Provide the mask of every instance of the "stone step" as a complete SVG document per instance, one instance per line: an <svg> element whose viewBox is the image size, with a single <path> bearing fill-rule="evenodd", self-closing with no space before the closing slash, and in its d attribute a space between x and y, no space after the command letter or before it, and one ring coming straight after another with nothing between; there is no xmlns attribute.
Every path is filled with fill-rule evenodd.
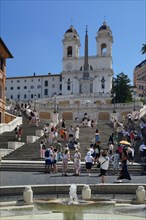
<svg viewBox="0 0 146 220"><path fill-rule="evenodd" d="M107 148L107 143L109 135L113 130L113 129L110 125L110 123L101 122L97 124L94 128L84 127L83 128L82 123L77 123L70 121L66 121L66 125L67 131L70 126L71 125L75 126L78 124L80 128L80 141L79 139L80 145L80 150L82 157L82 161L84 161L84 158L90 145L91 141L94 137L95 132L96 128L98 128L100 133L101 139L101 145L103 148ZM26 144L8 155L4 157L4 159L13 160L19 159L22 160L41 160L40 155L40 143L42 139L42 137L35 142L36 143ZM27 136L30 135L35 135L36 131L37 130L35 129L40 130L43 128L44 124L48 124L48 120L41 120L38 127L35 126L29 123L28 119L24 117L23 120L23 126L22 124L23 132L22 139L21 141L26 143ZM14 131L0 135L0 148L7 148L8 143L8 139L9 141L14 140L15 142L15 135ZM134 159L138 162L139 161L141 161L139 155L136 155ZM71 153L72 157L74 153L74 149L70 149ZM61 129L61 126L59 124L58 129ZM65 146L66 142L62 145ZM1 146L3 145L4 147Z"/></svg>
<svg viewBox="0 0 146 220"><path fill-rule="evenodd" d="M25 163L22 162L18 164L19 163L8 163L4 161L2 161L0 168L1 171L22 171L27 172L25 171L32 172L45 172L45 163L42 159L41 163ZM142 164L134 164L132 165L128 165L128 169L131 175L132 174L141 174L146 166L146 165ZM100 170L101 169L96 167L98 166L96 164L92 166L91 173L96 173L98 174ZM69 162L67 172L69 173L73 173L73 162ZM61 161L57 163L58 173L61 173L62 171L63 166ZM82 163L81 168L81 173L86 173L86 170L85 163ZM107 172L108 174L112 174L113 172L112 165L110 165L108 170ZM120 167L121 169L121 166Z"/></svg>

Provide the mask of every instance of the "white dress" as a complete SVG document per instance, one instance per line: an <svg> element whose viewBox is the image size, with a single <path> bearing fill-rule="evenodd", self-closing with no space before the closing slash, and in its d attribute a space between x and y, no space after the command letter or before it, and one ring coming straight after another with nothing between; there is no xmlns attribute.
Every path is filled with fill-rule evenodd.
<svg viewBox="0 0 146 220"><path fill-rule="evenodd" d="M79 137L79 127L77 127L75 133L75 139L77 139L78 141Z"/></svg>

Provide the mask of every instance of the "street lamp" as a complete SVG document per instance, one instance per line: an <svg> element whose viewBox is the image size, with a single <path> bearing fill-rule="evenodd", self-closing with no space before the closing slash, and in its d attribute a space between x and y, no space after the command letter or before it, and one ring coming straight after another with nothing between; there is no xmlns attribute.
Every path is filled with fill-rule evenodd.
<svg viewBox="0 0 146 220"><path fill-rule="evenodd" d="M30 91L28 91L28 102L30 102Z"/></svg>
<svg viewBox="0 0 146 220"><path fill-rule="evenodd" d="M54 113L57 113L58 109L58 108L56 100L56 94L54 94Z"/></svg>
<svg viewBox="0 0 146 220"><path fill-rule="evenodd" d="M104 93L105 85L105 79L106 78L102 77L101 82L101 88L103 89L103 93Z"/></svg>
<svg viewBox="0 0 146 220"><path fill-rule="evenodd" d="M34 110L36 110L36 93L34 96Z"/></svg>
<svg viewBox="0 0 146 220"><path fill-rule="evenodd" d="M116 113L115 106L115 101L116 93L113 93L113 97L114 105L113 113Z"/></svg>

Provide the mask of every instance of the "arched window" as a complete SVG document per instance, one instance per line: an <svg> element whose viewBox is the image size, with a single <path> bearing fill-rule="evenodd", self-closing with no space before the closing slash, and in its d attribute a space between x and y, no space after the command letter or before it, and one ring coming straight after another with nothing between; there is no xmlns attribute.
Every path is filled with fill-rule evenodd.
<svg viewBox="0 0 146 220"><path fill-rule="evenodd" d="M101 53L102 55L106 55L107 51L107 47L105 43L104 42L101 46Z"/></svg>
<svg viewBox="0 0 146 220"><path fill-rule="evenodd" d="M67 90L70 90L71 88L71 82L69 78L67 81Z"/></svg>
<svg viewBox="0 0 146 220"><path fill-rule="evenodd" d="M90 64L90 70L93 70L93 68Z"/></svg>
<svg viewBox="0 0 146 220"><path fill-rule="evenodd" d="M67 49L67 55L68 57L72 57L72 47L70 45Z"/></svg>
<svg viewBox="0 0 146 220"><path fill-rule="evenodd" d="M102 77L101 82L101 89L103 89L103 93L104 93L105 85L105 79L106 78Z"/></svg>

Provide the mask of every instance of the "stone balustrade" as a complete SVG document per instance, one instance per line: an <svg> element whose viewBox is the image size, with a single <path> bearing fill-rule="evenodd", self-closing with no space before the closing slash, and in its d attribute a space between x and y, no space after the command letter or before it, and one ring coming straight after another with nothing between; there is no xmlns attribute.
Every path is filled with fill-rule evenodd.
<svg viewBox="0 0 146 220"><path fill-rule="evenodd" d="M28 143L33 143L39 139L41 137L35 136L27 136L26 141Z"/></svg>
<svg viewBox="0 0 146 220"><path fill-rule="evenodd" d="M20 147L24 145L26 143L22 142L8 142L8 149L12 149L15 150Z"/></svg>
<svg viewBox="0 0 146 220"><path fill-rule="evenodd" d="M16 117L15 119L8 123L4 123L0 124L0 134L2 134L4 132L9 132L13 130L14 130L17 125L21 125L22 123L22 117Z"/></svg>
<svg viewBox="0 0 146 220"><path fill-rule="evenodd" d="M43 130L36 130L36 131L35 135L39 137L42 137L44 133Z"/></svg>

